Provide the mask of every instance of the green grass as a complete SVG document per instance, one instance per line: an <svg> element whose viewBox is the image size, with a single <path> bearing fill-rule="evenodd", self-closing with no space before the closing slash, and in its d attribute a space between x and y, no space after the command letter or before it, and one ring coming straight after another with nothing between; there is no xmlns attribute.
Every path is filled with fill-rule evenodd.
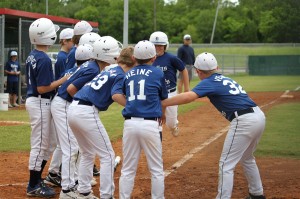
<svg viewBox="0 0 300 199"><path fill-rule="evenodd" d="M253 46L251 47L247 46L243 47L239 46L226 46L222 47L212 47L198 48L194 47L195 52L195 56L203 52L209 52L216 55L267 55L299 55L300 53L300 48L299 46L295 47L291 47L265 46ZM169 51L173 53L177 53L177 48L170 48Z"/></svg>
<svg viewBox="0 0 300 199"><path fill-rule="evenodd" d="M1 136L0 143L0 151L26 151L30 150L30 137L31 129L29 123L28 125L10 126L1 126L0 129L0 138ZM8 120L10 119L5 119Z"/></svg>
<svg viewBox="0 0 300 199"><path fill-rule="evenodd" d="M289 103L287 104L282 104L275 107L270 110L267 114L267 119L266 128L261 140L258 146L258 148L255 154L258 156L284 157L300 159L300 132L299 134L300 126L299 120L300 116L300 103Z"/></svg>

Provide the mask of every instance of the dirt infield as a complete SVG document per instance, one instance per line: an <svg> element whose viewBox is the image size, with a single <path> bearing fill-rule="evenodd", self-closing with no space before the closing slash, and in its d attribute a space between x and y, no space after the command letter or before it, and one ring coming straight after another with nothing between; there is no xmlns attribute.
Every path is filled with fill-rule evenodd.
<svg viewBox="0 0 300 199"><path fill-rule="evenodd" d="M180 135L174 139L168 130L164 130L163 137L163 148L164 168L168 174L165 180L165 198L170 199L188 198L193 199L208 199L215 198L217 190L218 180L218 161L222 148L226 133L224 130L229 124L206 99L200 99L207 104L185 114L179 116ZM300 160L276 158L257 158L257 162L261 173L266 197L274 199L293 199L300 198ZM0 154L0 199L26 198L26 186L28 179L28 164L29 152L3 153ZM265 113L273 106L281 103L296 102L300 102L300 92L291 92L288 97L279 97L284 93L280 92L272 92L264 93L260 92L249 94L259 106L266 105L261 108ZM146 160L143 154L140 160L132 198L137 199L151 199L150 182L150 174L147 168ZM234 188L232 198L244 198L247 194L247 184L240 165L236 168L235 175ZM113 143L116 154L121 156L121 148L122 146L121 139ZM115 198L118 198L118 184L120 173L120 167L118 167L115 176L115 186L116 184ZM173 165L187 154L191 154L191 158L187 159L185 163L181 165ZM99 177L97 177L98 183L93 189L95 194L99 196ZM44 172L44 177L47 172L47 167ZM59 188L56 188L56 192L59 193ZM196 153L195 148L198 150Z"/></svg>

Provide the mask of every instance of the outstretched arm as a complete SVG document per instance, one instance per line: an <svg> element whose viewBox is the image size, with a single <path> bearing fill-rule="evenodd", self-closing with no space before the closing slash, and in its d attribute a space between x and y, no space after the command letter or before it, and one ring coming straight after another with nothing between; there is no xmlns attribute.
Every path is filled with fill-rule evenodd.
<svg viewBox="0 0 300 199"><path fill-rule="evenodd" d="M188 92L182 93L170 98L163 100L162 103L163 107L176 105L185 104L189 103L195 100L200 97L195 93L196 92L190 91Z"/></svg>
<svg viewBox="0 0 300 199"><path fill-rule="evenodd" d="M189 78L187 69L185 68L182 72L181 70L182 76L182 78L184 86L184 92L186 92L190 91L189 84Z"/></svg>
<svg viewBox="0 0 300 199"><path fill-rule="evenodd" d="M119 104L125 107L126 103L126 99L124 95L122 94L114 94L112 97L113 100Z"/></svg>

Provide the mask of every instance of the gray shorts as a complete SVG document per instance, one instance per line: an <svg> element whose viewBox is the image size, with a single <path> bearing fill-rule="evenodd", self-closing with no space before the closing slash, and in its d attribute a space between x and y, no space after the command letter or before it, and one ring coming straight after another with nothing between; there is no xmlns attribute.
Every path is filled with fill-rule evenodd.
<svg viewBox="0 0 300 199"><path fill-rule="evenodd" d="M191 81L193 77L193 65L185 65L186 70L187 68L188 73L189 81ZM179 73L178 78L178 79L182 79L182 73Z"/></svg>

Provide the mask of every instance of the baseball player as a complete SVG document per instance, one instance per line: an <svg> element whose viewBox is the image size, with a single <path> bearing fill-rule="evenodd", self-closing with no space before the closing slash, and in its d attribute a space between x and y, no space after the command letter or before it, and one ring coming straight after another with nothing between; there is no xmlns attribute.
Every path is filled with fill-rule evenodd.
<svg viewBox="0 0 300 199"><path fill-rule="evenodd" d="M75 71L75 67L69 70L73 70L72 74L65 83L62 84L59 88L57 94L54 98L51 104L51 111L53 118L56 130L57 130L58 140L61 147L62 153L62 164L61 181L61 185L62 189L60 193L60 199L76 198L77 196L73 190L75 186L75 166L77 161L78 155L79 150L77 141L72 131L69 127L67 120L68 117L67 112L69 106L73 99L74 94L84 86L84 84L90 81L100 72L99 67L88 62L92 57L92 46L88 45L80 45L77 49L75 54L75 58L77 61L78 68Z"/></svg>
<svg viewBox="0 0 300 199"><path fill-rule="evenodd" d="M58 42L61 44L61 48L59 52L58 53L57 58L54 69L55 71L55 80L59 79L64 74L66 66L66 62L68 54L72 48L73 47L73 43L72 38L74 34L74 30L70 28L65 28L60 32L59 37L60 41Z"/></svg>
<svg viewBox="0 0 300 199"><path fill-rule="evenodd" d="M95 155L100 156L100 198L113 198L115 186L113 177L114 173L115 154L107 133L99 117L99 111L106 111L111 103L112 104L115 99L118 103L118 98L122 97L122 84L124 77L124 70L128 70L127 66L116 67L108 71L103 70L107 66L116 63L116 60L120 53L121 48L118 41L109 36L105 36L94 43L93 47L94 49L93 53L95 61L89 62L89 65L96 65L100 67L101 73L95 77L92 81L88 83L80 90L75 94L74 99L69 108L68 115L68 122L78 142L80 148L81 156L79 168L79 185L77 189L79 193L77 198L85 198L98 199L93 194L90 183L93 176L92 171ZM120 104L125 104L124 99Z"/></svg>
<svg viewBox="0 0 300 199"><path fill-rule="evenodd" d="M70 51L67 57L66 63L66 67L65 70L68 70L74 67L75 67L76 60L75 59L75 52L77 47L79 43L80 38L83 34L91 32L93 29L91 25L86 21L82 20L82 21L77 22L74 27L74 36L72 37L72 41L74 45L72 49Z"/></svg>
<svg viewBox="0 0 300 199"><path fill-rule="evenodd" d="M252 100L238 83L233 80L218 73L217 72L218 66L217 61L214 56L210 53L205 52L197 56L195 63L195 68L198 76L202 81L192 89L192 91L180 94L164 101L162 106L176 105L183 104L191 102L198 98L207 96L211 102L224 117L230 121L230 127L224 142L224 144L219 163L219 181L217 199L226 199L231 198L234 175L234 170L237 163L241 162L248 182L249 192L248 199L265 199L263 192L263 188L258 168L255 161L253 154L265 128L265 118L264 114L256 104Z"/></svg>
<svg viewBox="0 0 300 199"><path fill-rule="evenodd" d="M189 92L189 79L187 70L185 67L183 62L176 56L166 52L169 44L167 35L162 32L158 31L151 34L149 41L155 45L157 58L153 63L153 66L159 67L164 73L166 84L168 91L168 97L175 96L177 93L176 88L177 78L176 74L178 70L182 74L184 85L184 90ZM178 136L179 132L177 116L177 112L178 106L173 106L166 109L166 124L171 130L173 136Z"/></svg>
<svg viewBox="0 0 300 199"><path fill-rule="evenodd" d="M120 193L119 194L119 199L130 199L134 184L134 180L141 151L144 150L147 160L149 170L151 173L151 199L164 199L164 178L162 154L162 143L160 139L159 127L160 119L162 116L162 112L161 101L167 98L168 94L165 82L165 78L163 72L158 68L151 66L156 57L155 46L150 42L145 40L139 42L134 49L134 57L139 64L126 73L126 77L123 86L126 97L126 105L122 112L125 119L123 134L123 162L119 184Z"/></svg>
<svg viewBox="0 0 300 199"><path fill-rule="evenodd" d="M59 52L58 53L56 62L54 68L54 75L56 81L58 79L64 74L65 70L65 66L68 53L73 46L72 38L74 34L74 33L73 29L69 28L65 28L60 32L59 37L59 43L61 44L61 48ZM45 183L50 185L53 186L61 186L61 164L62 152L59 144L57 139L56 130L54 126L53 128L52 128L55 133L53 133L54 137L50 139L52 140L50 145L52 145L56 146L49 166L48 172L49 172L44 181ZM54 125L52 121L53 127Z"/></svg>
<svg viewBox="0 0 300 199"><path fill-rule="evenodd" d="M67 76L55 81L54 80L51 60L46 53L49 47L55 43L57 35L56 34L59 28L56 24L55 26L52 21L46 18L41 18L34 21L29 28L29 36L32 44L36 45L35 49L30 53L26 61L26 75L27 91L26 108L29 114L31 125L31 148L29 160L29 164L30 176L27 188L27 196L50 197L55 195L54 190L46 186L41 178L42 173L47 161L47 156L48 152L51 117L50 106L51 99L54 94L54 90L64 82L69 77Z"/></svg>

